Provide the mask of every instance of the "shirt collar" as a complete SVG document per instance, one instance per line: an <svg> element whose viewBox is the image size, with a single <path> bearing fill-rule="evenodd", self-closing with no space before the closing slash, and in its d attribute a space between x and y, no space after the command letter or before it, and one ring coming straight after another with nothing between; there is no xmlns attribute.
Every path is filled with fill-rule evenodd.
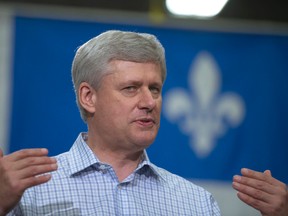
<svg viewBox="0 0 288 216"><path fill-rule="evenodd" d="M75 141L69 152L68 160L70 165L69 176L73 176L81 172L98 164L102 164L101 162L93 152L90 148L86 142L87 138L87 133L80 133L76 140ZM155 165L151 163L148 157L146 150L144 150L144 151L141 162L140 163L136 169L135 172L142 173L143 171L145 175L153 176L157 178L159 177L163 179L164 179L159 171Z"/></svg>
<svg viewBox="0 0 288 216"><path fill-rule="evenodd" d="M85 133L80 133L70 150L68 158L70 167L69 174L71 176L76 174L90 167L95 164L100 163L98 159L92 151L87 144L85 140L86 140L87 134Z"/></svg>
<svg viewBox="0 0 288 216"><path fill-rule="evenodd" d="M163 181L164 179L162 175L161 172L160 173L157 166L156 166L150 161L146 151L145 149L142 158L142 160L136 169L135 172L140 173L142 173L148 176L153 176L157 179L159 179L159 176Z"/></svg>

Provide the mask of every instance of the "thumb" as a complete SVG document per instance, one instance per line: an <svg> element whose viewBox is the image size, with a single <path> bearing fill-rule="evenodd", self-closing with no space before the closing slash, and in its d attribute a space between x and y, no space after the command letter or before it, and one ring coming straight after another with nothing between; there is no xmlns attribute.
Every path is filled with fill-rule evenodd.
<svg viewBox="0 0 288 216"><path fill-rule="evenodd" d="M269 176L273 176L272 175L270 170L265 170L264 173L265 174Z"/></svg>
<svg viewBox="0 0 288 216"><path fill-rule="evenodd" d="M3 152L1 148L0 149L0 158L4 157L3 156Z"/></svg>

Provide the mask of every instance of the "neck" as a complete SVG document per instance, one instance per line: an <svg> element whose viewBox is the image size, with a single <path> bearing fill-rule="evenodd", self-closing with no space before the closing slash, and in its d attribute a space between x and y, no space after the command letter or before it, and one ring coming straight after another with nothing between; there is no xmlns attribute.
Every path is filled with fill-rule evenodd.
<svg viewBox="0 0 288 216"><path fill-rule="evenodd" d="M126 154L122 154L122 155L118 153L114 154L110 154L109 157L100 157L99 159L104 162L110 164L113 168L118 178L119 182L121 182L126 178L132 173L133 173L141 161L143 151L136 153L135 154L130 156Z"/></svg>
<svg viewBox="0 0 288 216"><path fill-rule="evenodd" d="M89 138L89 133L87 143L97 157L101 162L106 163L112 166L118 178L119 182L121 182L126 178L132 173L134 172L138 165L141 161L143 153L143 150L134 151L122 149L120 148L111 147L110 145L106 145L102 143L97 142L96 146L96 141L91 138Z"/></svg>

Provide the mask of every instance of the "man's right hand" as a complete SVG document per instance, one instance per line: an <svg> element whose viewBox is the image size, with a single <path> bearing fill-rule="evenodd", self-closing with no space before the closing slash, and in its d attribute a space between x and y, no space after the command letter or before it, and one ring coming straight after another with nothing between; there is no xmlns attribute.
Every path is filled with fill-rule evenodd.
<svg viewBox="0 0 288 216"><path fill-rule="evenodd" d="M15 152L5 156L3 156L3 152L0 148L0 216L4 215L14 208L20 200L25 190L28 188L48 182L51 178L51 174L47 173L57 170L57 163L55 158L51 158L47 156L49 150L45 149L26 149Z"/></svg>

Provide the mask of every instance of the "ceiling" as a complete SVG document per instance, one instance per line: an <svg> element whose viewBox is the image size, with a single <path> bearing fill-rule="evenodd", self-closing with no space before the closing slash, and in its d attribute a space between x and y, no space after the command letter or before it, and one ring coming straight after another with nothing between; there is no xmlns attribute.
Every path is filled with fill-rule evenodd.
<svg viewBox="0 0 288 216"><path fill-rule="evenodd" d="M288 23L288 1L286 0L269 1L269 0L254 1L250 0L230 0L226 5L222 11L215 19L219 18L224 19L251 20L256 20L272 22ZM151 6L156 7L169 17L169 13L166 11L164 0L0 0L0 3L7 3L11 4L16 3L31 3L39 5L57 5L64 6L85 7L101 9L107 9L123 11L129 11L147 13L151 8Z"/></svg>

